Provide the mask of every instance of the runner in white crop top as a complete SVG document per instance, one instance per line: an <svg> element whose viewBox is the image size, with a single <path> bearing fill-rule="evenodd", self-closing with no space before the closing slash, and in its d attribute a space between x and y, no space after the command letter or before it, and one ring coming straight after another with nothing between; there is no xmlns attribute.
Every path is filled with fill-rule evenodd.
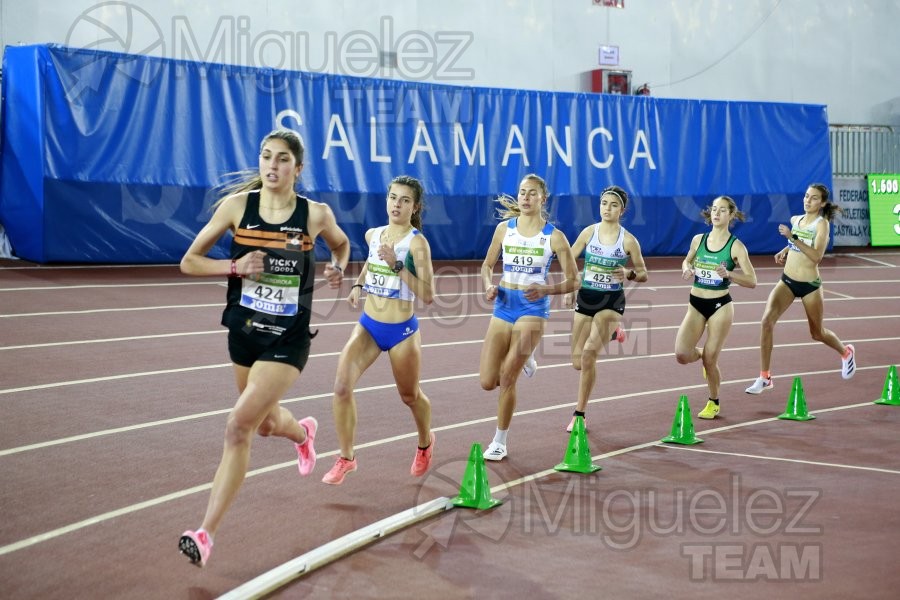
<svg viewBox="0 0 900 600"><path fill-rule="evenodd" d="M393 271L394 263L389 264L379 256L379 251L384 239L388 239L390 233L387 226L381 226L371 230L368 236L368 256L366 264L367 274L365 278L364 290L368 293L377 295L386 298L412 301L416 298L414 293L400 275L400 271ZM410 269L415 276L414 262L409 251L413 237L421 233L412 226L407 233L399 240L393 244L396 261L402 261L405 268Z"/></svg>
<svg viewBox="0 0 900 600"><path fill-rule="evenodd" d="M421 231L424 190L420 180L404 175L392 179L386 198L387 225L367 230L368 257L347 299L354 308L358 307L361 290L367 291L362 315L340 355L334 386L333 410L340 452L333 467L323 476L323 482L333 485L340 485L348 473L357 470L354 442L357 414L353 391L359 379L383 352L388 353L397 390L402 401L409 407L418 432L418 445L410 471L413 476L422 476L430 466L434 449L434 434L431 428L431 404L419 385L421 358L421 338L413 304L416 297L429 305L433 299L433 269L429 244Z"/></svg>
<svg viewBox="0 0 900 600"><path fill-rule="evenodd" d="M784 224L778 226L779 234L786 238L788 245L774 256L776 264L785 265L782 276L770 293L761 323L760 346L760 375L745 391L754 395L774 387L770 369L771 365L775 325L796 298L800 298L807 316L810 334L813 340L820 341L840 354L842 359L841 374L844 379L852 378L856 369L855 349L853 345L845 344L823 324L824 300L818 266L824 256L828 244L831 220L841 209L829 201L829 189L821 184L810 184L803 198L804 214L791 217L791 227Z"/></svg>

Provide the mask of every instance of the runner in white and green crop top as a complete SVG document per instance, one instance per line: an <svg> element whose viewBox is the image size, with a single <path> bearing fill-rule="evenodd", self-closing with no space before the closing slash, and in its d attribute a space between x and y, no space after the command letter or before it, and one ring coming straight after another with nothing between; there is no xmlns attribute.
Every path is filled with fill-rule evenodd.
<svg viewBox="0 0 900 600"><path fill-rule="evenodd" d="M745 245L729 232L734 220L742 221L746 218L729 196L720 196L700 214L711 227L710 231L693 237L688 253L682 264L682 275L685 280L693 280L689 298L689 306L676 336L675 352L677 363L688 364L701 360L709 391L709 400L699 414L698 418L713 419L720 413L719 392L721 375L718 365L718 358L733 322L734 308L729 290L731 283L750 288L756 287L756 276ZM701 349L696 346L705 331L707 335L705 346Z"/></svg>
<svg viewBox="0 0 900 600"><path fill-rule="evenodd" d="M340 485L347 474L358 469L354 446L357 414L353 391L359 379L384 351L388 354L398 394L411 411L418 432L418 445L410 471L413 476L422 476L430 466L434 449L434 434L431 428L431 404L419 384L421 360L421 337L415 311L416 297L428 305L433 301L433 270L430 247L421 231L425 189L419 180L402 174L391 181L386 197L387 225L373 228L366 232L367 258L347 298L352 307L358 308L361 292L366 291L363 311L339 357L334 387L333 409L340 452L333 467L323 476L323 482L333 485Z"/></svg>
<svg viewBox="0 0 900 600"><path fill-rule="evenodd" d="M784 272L768 297L766 309L761 322L760 347L760 375L745 391L751 394L757 394L774 387L770 368L771 364L775 324L796 298L800 298L807 316L810 334L813 340L820 341L840 354L842 359L841 371L843 379L850 379L857 369L854 345L845 344L823 324L824 300L818 266L824 255L828 244L831 220L841 209L829 201L829 189L821 184L811 184L807 189L803 199L804 214L791 217L791 227L784 224L778 226L779 234L786 238L787 246L775 255L775 264L784 265Z"/></svg>

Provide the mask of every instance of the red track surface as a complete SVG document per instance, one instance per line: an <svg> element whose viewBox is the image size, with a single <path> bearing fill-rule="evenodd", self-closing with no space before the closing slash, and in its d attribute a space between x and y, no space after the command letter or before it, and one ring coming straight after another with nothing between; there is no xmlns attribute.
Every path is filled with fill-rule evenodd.
<svg viewBox="0 0 900 600"><path fill-rule="evenodd" d="M723 415L712 422L693 420L703 444L689 447L653 444L668 433L680 393L688 394L695 415L707 396L699 365L679 366L673 358L674 336L686 309L688 288L677 270L678 259L648 259L651 281L630 289L625 320L630 338L601 358L587 419L591 452L603 470L593 476L552 472L565 453L578 376L567 363L570 313L557 307L545 332L536 378L519 382L519 402L509 438L510 459L489 466L490 485L513 484L496 495L507 501L492 512L452 509L290 583L278 595L284 597L616 597L686 597L897 598L900 574L893 564L900 527L899 407L876 406L889 367L900 359L900 253L828 256L822 263L827 326L856 347L860 368L852 382L840 379L838 355L810 339L801 306L796 302L776 328L775 390L756 397L742 392L758 373L758 321L779 272L769 257L753 257L761 284L754 290L733 289L737 316L721 359ZM255 439L250 474L219 532L211 561L205 569L193 568L177 550L178 536L201 520L221 448L225 416L236 399L220 318L225 282L182 277L175 267L37 267L6 260L0 267L0 575L4 598L212 598L335 538L433 498L456 495L473 441L486 445L493 434L497 394L478 387L478 357L489 316L473 263L437 265L437 301L419 312L424 346L423 387L433 403L437 466L420 481L407 474L416 441L412 419L395 392L385 357L359 381L358 471L337 488L318 482L335 455L330 392L338 354L358 316L330 291L318 289L314 321L320 326L309 364L284 405L297 415L318 417L320 464L308 480L297 477L292 445L283 440ZM784 410L793 377L801 376L813 422L774 420Z"/></svg>

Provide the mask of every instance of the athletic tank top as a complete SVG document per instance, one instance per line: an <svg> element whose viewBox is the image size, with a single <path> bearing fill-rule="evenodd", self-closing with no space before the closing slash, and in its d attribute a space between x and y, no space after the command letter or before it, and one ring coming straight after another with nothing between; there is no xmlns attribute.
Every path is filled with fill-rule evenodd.
<svg viewBox="0 0 900 600"><path fill-rule="evenodd" d="M796 242L802 242L811 247L814 248L817 227L817 223L823 218L821 215L807 225L800 227L798 224L803 215L796 215L791 218L792 229L791 231L792 235L796 234L800 240L789 239L788 242L789 249L792 251L800 252L799 248L796 246Z"/></svg>
<svg viewBox="0 0 900 600"><path fill-rule="evenodd" d="M555 227L548 222L539 233L531 237L524 237L517 231L517 218L512 218L507 223L507 230L502 243L503 273L501 283L505 282L525 286L534 283L545 284L553 256L551 245L551 237Z"/></svg>
<svg viewBox="0 0 900 600"><path fill-rule="evenodd" d="M230 256L233 261L256 249L265 252L264 271L256 280L233 276L229 278L222 324L228 327L241 327L248 331L279 337L288 331L309 329L314 277L314 243L308 233L308 199L297 195L295 211L287 221L277 224L266 223L259 215L260 193L256 191L248 194L245 211L231 244Z"/></svg>
<svg viewBox="0 0 900 600"><path fill-rule="evenodd" d="M693 263L695 276L693 286L701 289L718 290L726 290L730 285L730 279L722 279L715 270L723 261L727 270L732 271L736 265L731 256L731 249L736 238L731 234L726 244L719 250L714 252L708 249L708 233L704 233L702 237Z"/></svg>
<svg viewBox="0 0 900 600"><path fill-rule="evenodd" d="M416 298L413 292L397 273L390 271L394 264L389 265L378 257L377 251L381 244L381 236L387 226L382 226L374 229L368 245L367 272L364 288L366 292L388 298L412 301ZM398 260L404 261L406 268L415 274L411 256L409 252L411 240L421 232L414 228L393 246Z"/></svg>
<svg viewBox="0 0 900 600"><path fill-rule="evenodd" d="M599 223L595 225L593 234L585 248L585 258L581 285L582 289L605 291L617 291L623 289L623 283L613 278L613 272L627 263L628 257L624 249L625 228L620 226L619 234L616 241L611 245L602 244L599 237Z"/></svg>

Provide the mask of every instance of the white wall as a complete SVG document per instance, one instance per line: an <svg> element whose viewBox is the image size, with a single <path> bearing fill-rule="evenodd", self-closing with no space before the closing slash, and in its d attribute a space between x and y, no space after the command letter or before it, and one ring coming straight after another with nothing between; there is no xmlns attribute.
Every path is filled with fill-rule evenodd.
<svg viewBox="0 0 900 600"><path fill-rule="evenodd" d="M900 1L891 0L624 0L625 9L602 8L589 0L273 0L264 2L193 0L159 0L155 2L72 0L0 0L0 44L60 43L178 58L433 81L467 85L563 91L590 91L588 72L597 67L598 48L602 43L620 46L620 68L633 70L634 84L649 83L653 96L827 104L831 123L900 125ZM398 51L399 68L388 72L373 63L378 49ZM424 54L431 62L415 60Z"/></svg>

